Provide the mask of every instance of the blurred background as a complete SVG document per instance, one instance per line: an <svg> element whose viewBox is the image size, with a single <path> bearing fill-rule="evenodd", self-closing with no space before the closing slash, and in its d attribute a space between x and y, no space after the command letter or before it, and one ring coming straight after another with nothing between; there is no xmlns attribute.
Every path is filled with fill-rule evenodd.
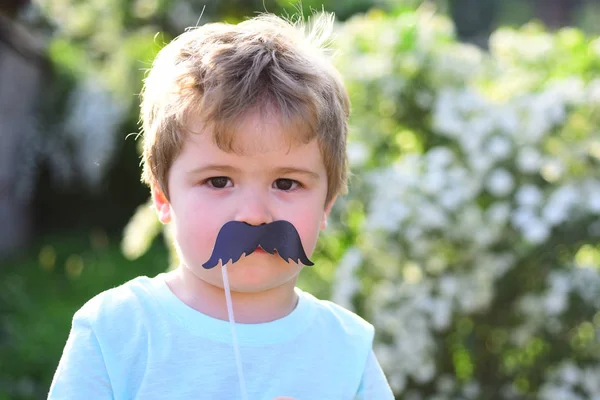
<svg viewBox="0 0 600 400"><path fill-rule="evenodd" d="M353 103L349 149L353 177L349 195L339 201L314 256L317 267L303 271L300 286L322 298L331 299L359 313L377 326L376 352L398 399L600 399L600 38L600 0L305 0L300 4L286 0L0 0L0 399L44 399L68 334L73 313L95 294L140 275L155 276L176 262L169 239L148 204L149 190L139 182L138 97L143 77L158 49L189 26L214 21L237 22L264 10L284 16L324 9L337 14L335 63L343 74Z"/></svg>

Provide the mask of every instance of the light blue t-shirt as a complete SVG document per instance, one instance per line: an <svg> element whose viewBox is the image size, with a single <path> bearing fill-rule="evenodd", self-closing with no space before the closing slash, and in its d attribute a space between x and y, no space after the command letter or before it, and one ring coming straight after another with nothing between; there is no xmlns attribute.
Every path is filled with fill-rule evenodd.
<svg viewBox="0 0 600 400"><path fill-rule="evenodd" d="M154 278L139 277L119 287L103 292L89 301L75 314L71 331L49 392L49 399L136 399L241 400L230 322L211 318L187 306L173 294L166 284L164 273ZM372 351L374 328L358 316L328 301L322 301L296 288L299 298L297 306L289 315L273 322L257 324L235 324L249 400L271 400L278 396L289 396L299 400L392 400L393 396L383 373Z"/></svg>

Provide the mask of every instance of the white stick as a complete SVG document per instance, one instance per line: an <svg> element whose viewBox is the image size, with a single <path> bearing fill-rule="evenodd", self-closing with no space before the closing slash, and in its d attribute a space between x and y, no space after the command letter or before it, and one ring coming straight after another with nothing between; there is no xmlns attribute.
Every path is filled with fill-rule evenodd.
<svg viewBox="0 0 600 400"><path fill-rule="evenodd" d="M227 305L228 315L230 323L232 333L233 343L236 360L237 370L242 400L247 400L247 394L244 376L243 372L242 363L236 332L235 325L235 320L234 316L227 271L227 264L222 266L222 273Z"/></svg>

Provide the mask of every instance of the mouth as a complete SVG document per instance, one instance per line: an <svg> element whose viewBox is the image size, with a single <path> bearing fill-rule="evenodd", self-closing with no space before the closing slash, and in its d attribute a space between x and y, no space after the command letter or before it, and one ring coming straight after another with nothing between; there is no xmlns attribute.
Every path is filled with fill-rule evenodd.
<svg viewBox="0 0 600 400"><path fill-rule="evenodd" d="M277 250L274 250L272 254L265 250L259 245L252 253L253 254L257 253L258 254L265 254L274 255L278 255L278 254Z"/></svg>
<svg viewBox="0 0 600 400"><path fill-rule="evenodd" d="M254 251L253 253L266 253L266 252L261 246L257 246L257 247Z"/></svg>

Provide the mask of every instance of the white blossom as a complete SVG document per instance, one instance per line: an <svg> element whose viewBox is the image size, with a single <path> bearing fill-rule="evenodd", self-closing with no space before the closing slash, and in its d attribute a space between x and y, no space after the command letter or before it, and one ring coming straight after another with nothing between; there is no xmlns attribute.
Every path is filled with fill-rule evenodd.
<svg viewBox="0 0 600 400"><path fill-rule="evenodd" d="M335 278L333 287L332 300L338 304L350 310L354 309L352 301L353 297L360 289L361 285L355 274L362 261L362 256L359 250L355 248L350 248L345 254L336 270Z"/></svg>
<svg viewBox="0 0 600 400"><path fill-rule="evenodd" d="M517 202L520 206L527 207L535 207L539 206L543 199L543 195L540 189L533 185L528 184L520 187L516 193L516 198Z"/></svg>
<svg viewBox="0 0 600 400"><path fill-rule="evenodd" d="M512 150L512 145L511 141L504 137L498 136L493 136L490 140L487 146L487 150L492 157L497 160L503 160L507 158L510 154Z"/></svg>
<svg viewBox="0 0 600 400"><path fill-rule="evenodd" d="M472 399L477 398L477 396L479 396L480 391L480 387L478 383L476 382L469 382L468 384L464 386L463 391L464 394L467 398Z"/></svg>
<svg viewBox="0 0 600 400"><path fill-rule="evenodd" d="M526 173L533 173L538 171L541 165L542 158L539 152L534 148L526 146L522 148L518 153L516 161L517 165L521 172Z"/></svg>
<svg viewBox="0 0 600 400"><path fill-rule="evenodd" d="M440 330L446 329L449 325L451 321L451 314L452 308L450 303L446 300L438 299L433 304L431 312L432 321L432 325L435 329Z"/></svg>
<svg viewBox="0 0 600 400"><path fill-rule="evenodd" d="M368 158L368 149L363 143L357 142L349 142L347 148L348 159L351 166L356 168L360 167L364 165Z"/></svg>
<svg viewBox="0 0 600 400"><path fill-rule="evenodd" d="M565 293L557 292L551 292L545 297L544 302L544 306L546 311L548 315L556 315L560 314L567 308L568 302L567 296Z"/></svg>
<svg viewBox="0 0 600 400"><path fill-rule="evenodd" d="M596 214L600 214L600 181L597 180L593 181L587 181L584 190L585 195L584 198L587 202L587 207L589 211Z"/></svg>
<svg viewBox="0 0 600 400"><path fill-rule="evenodd" d="M542 176L549 182L554 182L558 180L563 176L565 168L563 164L560 160L556 159L548 159L543 162L541 169Z"/></svg>
<svg viewBox="0 0 600 400"><path fill-rule="evenodd" d="M445 374L445 375L440 376L436 382L436 384L438 392L447 393L454 391L456 384L456 383L453 377Z"/></svg>
<svg viewBox="0 0 600 400"><path fill-rule="evenodd" d="M416 381L420 383L426 383L432 380L436 372L436 368L434 363L430 361L431 362L422 363L417 365L412 374Z"/></svg>
<svg viewBox="0 0 600 400"><path fill-rule="evenodd" d="M565 363L559 371L559 375L562 381L570 385L574 385L578 383L578 379L579 373L578 368L574 364L570 363Z"/></svg>
<svg viewBox="0 0 600 400"><path fill-rule="evenodd" d="M486 212L487 219L493 224L500 225L504 225L508 220L511 214L511 207L509 203L505 202L496 202L490 206Z"/></svg>
<svg viewBox="0 0 600 400"><path fill-rule="evenodd" d="M525 207L520 207L515 210L512 215L511 220L513 226L521 230L525 230L527 226L531 225L537 218L533 209Z"/></svg>
<svg viewBox="0 0 600 400"><path fill-rule="evenodd" d="M592 103L600 104L600 79L597 78L588 84L588 100L591 104Z"/></svg>
<svg viewBox="0 0 600 400"><path fill-rule="evenodd" d="M543 221L537 218L533 218L522 228L523 234L525 239L532 243L537 244L544 242L548 238L550 234L550 227Z"/></svg>
<svg viewBox="0 0 600 400"><path fill-rule="evenodd" d="M547 90L549 96L551 95L558 99L560 99L566 103L569 103L573 105L577 105L583 103L586 99L587 92L586 89L586 83L578 76L572 76L565 79L556 81L549 86ZM564 111L560 111L560 119L564 118Z"/></svg>
<svg viewBox="0 0 600 400"><path fill-rule="evenodd" d="M509 172L504 169L495 169L490 175L487 182L486 186L489 191L494 195L500 197L506 196L513 190L514 186L514 180L512 176Z"/></svg>

